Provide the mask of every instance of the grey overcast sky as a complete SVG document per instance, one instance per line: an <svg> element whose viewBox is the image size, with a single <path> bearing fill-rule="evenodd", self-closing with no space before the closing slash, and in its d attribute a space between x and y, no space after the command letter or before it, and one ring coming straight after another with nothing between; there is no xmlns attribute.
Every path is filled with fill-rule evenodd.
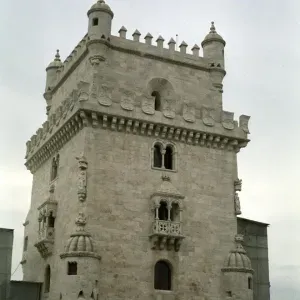
<svg viewBox="0 0 300 300"><path fill-rule="evenodd" d="M136 28L145 36L148 31L156 38L160 33L166 40L179 34L179 41L184 40L190 47L200 43L209 30L210 22L214 20L218 31L227 42L225 51L227 75L224 82L224 109L235 112L236 119L241 114L250 115L251 143L238 155L239 169L239 176L243 181L243 190L240 194L243 216L272 224L269 228L269 251L272 300L300 300L300 257L299 253L300 241L300 206L298 186L300 164L299 157L300 99L299 71L300 67L300 1L296 0L277 1L273 0L218 0L210 1L188 0L183 1L165 0L106 0L116 14L113 23L113 34L117 35L118 30L123 24L127 28L129 37ZM93 0L11 1L1 1L0 18L0 99L1 103L0 132L0 227L6 227L15 229L13 260L13 270L17 267L21 259L23 239L23 223L29 208L32 176L24 167L25 143L45 120L45 101L42 96L45 83L45 67L53 59L56 49L59 49L64 60L87 31L87 11ZM21 279L22 275L20 266L12 279Z"/></svg>

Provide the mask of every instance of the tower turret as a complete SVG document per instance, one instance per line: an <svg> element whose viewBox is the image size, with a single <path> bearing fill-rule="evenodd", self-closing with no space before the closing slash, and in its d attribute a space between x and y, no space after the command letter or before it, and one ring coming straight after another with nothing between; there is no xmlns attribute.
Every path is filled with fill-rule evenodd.
<svg viewBox="0 0 300 300"><path fill-rule="evenodd" d="M110 7L106 4L104 0L98 0L90 9L87 14L89 18L88 35L90 39L90 40L107 39L110 37L111 33L112 20L114 15Z"/></svg>
<svg viewBox="0 0 300 300"><path fill-rule="evenodd" d="M210 32L206 36L202 42L201 44L203 48L203 54L204 58L206 58L210 59L212 63L216 66L220 65L221 68L225 69L224 56L224 48L226 44L226 43L222 37L216 32L216 28L215 27L214 22L211 22Z"/></svg>
<svg viewBox="0 0 300 300"><path fill-rule="evenodd" d="M57 52L55 56L55 59L50 63L46 69L46 85L45 90L44 97L47 103L47 115L51 107L51 101L52 97L51 92L52 88L55 86L57 77L57 71L62 65L62 63L60 57L59 50L57 50Z"/></svg>
<svg viewBox="0 0 300 300"><path fill-rule="evenodd" d="M224 285L225 293L228 299L232 299L249 300L253 300L253 270L251 266L251 262L247 255L242 245L243 239L242 235L239 234L235 236L235 241L236 245L235 249L230 252L224 263L222 271L224 275Z"/></svg>
<svg viewBox="0 0 300 300"><path fill-rule="evenodd" d="M76 220L77 229L75 233L71 234L65 248L65 252L60 255L62 262L66 264L66 274L59 274L59 280L64 283L65 289L61 293L61 299L98 299L97 294L98 293L97 288L98 280L100 275L99 272L100 268L99 263L101 257L96 253L93 241L90 234L85 231L86 219L83 213L80 213Z"/></svg>

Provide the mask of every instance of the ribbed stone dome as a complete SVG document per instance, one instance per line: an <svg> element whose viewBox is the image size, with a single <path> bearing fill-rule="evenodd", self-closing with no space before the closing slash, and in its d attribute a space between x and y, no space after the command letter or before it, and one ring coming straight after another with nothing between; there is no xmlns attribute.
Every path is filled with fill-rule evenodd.
<svg viewBox="0 0 300 300"><path fill-rule="evenodd" d="M72 234L67 243L65 250L65 252L94 252L94 249L92 240L89 233L84 232L77 232L79 233Z"/></svg>
<svg viewBox="0 0 300 300"><path fill-rule="evenodd" d="M211 25L209 34L206 35L202 43L201 42L202 48L207 42L214 41L218 41L224 44L224 45L226 44L224 40L221 35L220 35L216 32L216 28L215 27L214 22L211 22Z"/></svg>
<svg viewBox="0 0 300 300"><path fill-rule="evenodd" d="M244 249L242 245L243 240L243 236L241 235L236 235L235 240L236 244L236 248L230 252L226 259L225 260L224 265L224 269L228 269L232 271L235 269L242 271L242 270L247 271L252 271L251 262Z"/></svg>
<svg viewBox="0 0 300 300"><path fill-rule="evenodd" d="M99 0L93 5L92 6L88 12L88 15L92 13L92 12L99 11L105 11L109 13L113 18L113 13L109 5L106 4L104 0Z"/></svg>
<svg viewBox="0 0 300 300"><path fill-rule="evenodd" d="M70 237L67 242L65 249L65 252L61 254L61 258L68 257L79 257L77 256L86 257L93 257L98 259L102 258L96 253L91 236L90 234L85 231L86 219L83 213L79 213L79 215L75 223L77 225L77 229L75 233L70 235Z"/></svg>

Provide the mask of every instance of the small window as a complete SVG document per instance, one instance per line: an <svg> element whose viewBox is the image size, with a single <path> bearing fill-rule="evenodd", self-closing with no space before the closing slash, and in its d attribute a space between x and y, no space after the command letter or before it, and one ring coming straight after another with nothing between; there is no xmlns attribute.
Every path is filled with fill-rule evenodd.
<svg viewBox="0 0 300 300"><path fill-rule="evenodd" d="M158 290L171 290L171 270L168 264L164 261L158 261L155 266L154 283L154 288Z"/></svg>
<svg viewBox="0 0 300 300"><path fill-rule="evenodd" d="M165 168L171 170L173 169L173 150L171 146L167 146L166 148L165 157L164 155L164 160Z"/></svg>
<svg viewBox="0 0 300 300"><path fill-rule="evenodd" d="M161 111L161 98L159 92L155 91L150 95L155 98L154 103L154 107L155 111Z"/></svg>
<svg viewBox="0 0 300 300"><path fill-rule="evenodd" d="M155 144L154 149L154 162L153 166L159 168L163 167L162 166L162 157L161 146L159 144Z"/></svg>
<svg viewBox="0 0 300 300"><path fill-rule="evenodd" d="M252 282L252 278L250 277L248 277L248 289L251 289L252 291L253 287L252 284L253 286Z"/></svg>
<svg viewBox="0 0 300 300"><path fill-rule="evenodd" d="M99 22L98 18L93 18L93 26L97 26Z"/></svg>
<svg viewBox="0 0 300 300"><path fill-rule="evenodd" d="M48 218L48 227L50 228L54 228L55 222L55 217L54 219L53 214L51 211L50 214Z"/></svg>
<svg viewBox="0 0 300 300"><path fill-rule="evenodd" d="M232 292L231 291L227 291L226 294L228 297L232 297Z"/></svg>
<svg viewBox="0 0 300 300"><path fill-rule="evenodd" d="M44 287L44 291L45 293L49 293L50 289L51 275L51 270L49 265L48 265L45 270L45 274Z"/></svg>
<svg viewBox="0 0 300 300"><path fill-rule="evenodd" d="M68 262L68 275L77 275L77 263L75 262Z"/></svg>
<svg viewBox="0 0 300 300"><path fill-rule="evenodd" d="M159 211L158 209L158 214L159 220L163 220L167 221L168 219L168 207L166 202L162 201L160 204Z"/></svg>
<svg viewBox="0 0 300 300"><path fill-rule="evenodd" d="M24 240L24 244L23 251L27 251L28 245L28 236L26 236Z"/></svg>

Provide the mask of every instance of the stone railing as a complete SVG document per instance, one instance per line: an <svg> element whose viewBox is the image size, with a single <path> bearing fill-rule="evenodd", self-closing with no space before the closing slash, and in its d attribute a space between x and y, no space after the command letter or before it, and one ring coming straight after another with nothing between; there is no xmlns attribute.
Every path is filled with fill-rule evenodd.
<svg viewBox="0 0 300 300"><path fill-rule="evenodd" d="M39 230L39 241L44 240L54 240L54 237L55 229L51 227L46 227Z"/></svg>
<svg viewBox="0 0 300 300"><path fill-rule="evenodd" d="M184 238L182 234L182 223L169 220L165 221L166 220L155 220L152 227L152 232L150 236L150 237L152 244L152 249L155 250L161 250L165 249L170 250L175 249L175 251L179 251L181 243Z"/></svg>
<svg viewBox="0 0 300 300"><path fill-rule="evenodd" d="M164 220L156 220L153 224L153 232L154 234L158 234L174 236L181 236L181 231L182 233L181 226L181 222L168 221Z"/></svg>

